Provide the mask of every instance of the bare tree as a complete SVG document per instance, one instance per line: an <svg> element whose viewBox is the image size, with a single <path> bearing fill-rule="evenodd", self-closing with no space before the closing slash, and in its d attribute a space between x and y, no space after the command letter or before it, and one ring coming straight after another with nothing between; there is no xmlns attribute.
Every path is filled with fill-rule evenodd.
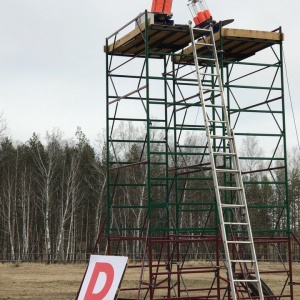
<svg viewBox="0 0 300 300"><path fill-rule="evenodd" d="M2 139L5 135L7 131L7 122L3 112L1 112L0 115L0 139Z"/></svg>
<svg viewBox="0 0 300 300"><path fill-rule="evenodd" d="M243 139L243 142L240 151L240 156L242 156L247 158L249 158L242 161L241 164L242 169L247 172L262 168L263 167L261 162L257 159L252 159L262 157L264 153L262 148L259 144L257 137L253 136L247 136L247 137Z"/></svg>
<svg viewBox="0 0 300 300"><path fill-rule="evenodd" d="M36 136L34 135L31 141L33 152L33 157L36 167L36 171L38 176L36 178L39 189L38 199L40 200L38 204L41 209L44 218L45 234L45 245L48 263L52 262L51 228L50 224L51 212L51 205L54 193L57 188L55 180L57 175L57 168L60 161L59 156L61 152L61 133L58 131L46 134L46 147L44 148Z"/></svg>
<svg viewBox="0 0 300 300"><path fill-rule="evenodd" d="M63 174L61 182L61 193L62 197L60 203L60 217L58 221L59 223L57 236L56 249L56 254L55 259L58 260L59 259L62 248L64 233L67 220L73 215L77 206L82 199L80 191L79 192L80 187L81 179L79 175L79 171L80 155L76 151L72 150L65 150L65 152L62 164L62 169L61 171ZM69 160L69 162L66 161Z"/></svg>

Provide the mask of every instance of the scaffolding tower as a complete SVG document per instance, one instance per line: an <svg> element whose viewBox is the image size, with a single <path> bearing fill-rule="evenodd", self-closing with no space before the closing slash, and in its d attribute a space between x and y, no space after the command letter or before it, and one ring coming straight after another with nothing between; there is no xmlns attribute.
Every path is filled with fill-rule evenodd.
<svg viewBox="0 0 300 300"><path fill-rule="evenodd" d="M127 272L139 273L136 280L121 289L118 299L232 299L222 240L204 120L201 110L201 104L188 25L163 25L155 23L152 14L145 11L107 38L106 42L107 138L106 154L107 170L107 192L106 253L112 255L128 255L133 261ZM280 28L270 32L227 28L220 22L215 25L214 34L229 119L237 141L238 153L243 172L243 178L257 256L262 261L277 261L280 266L273 270L259 262L263 292L267 299L293 299L293 283L290 221L288 193L282 45L284 36ZM206 88L204 100L212 106L221 95L217 92L217 83L212 75L202 79L202 85ZM223 172L220 179L227 188L223 196L228 204L233 203L236 196L234 190L229 189L235 184L232 174ZM258 299L257 286L247 283L237 286L238 299ZM210 38L196 29L194 35L198 55L210 57L212 53L203 42ZM233 262L232 267L237 278L247 271L249 278L253 278L254 269L252 264L243 265ZM249 258L249 250L246 245L237 249L233 244L231 250L232 256ZM204 72L213 74L216 66L213 62L199 66ZM217 162L220 169L233 162L227 157L219 157ZM227 235L240 237L244 233L241 228L228 229ZM228 144L213 142L215 151L226 151ZM222 124L212 123L210 130L212 134L223 130ZM234 219L234 214L229 205L225 215L227 223ZM214 119L224 120L224 114L215 111Z"/></svg>

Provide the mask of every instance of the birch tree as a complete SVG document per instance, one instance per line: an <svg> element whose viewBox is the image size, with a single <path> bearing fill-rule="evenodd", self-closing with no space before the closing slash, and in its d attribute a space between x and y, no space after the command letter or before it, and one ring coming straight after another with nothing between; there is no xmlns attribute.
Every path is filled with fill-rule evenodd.
<svg viewBox="0 0 300 300"><path fill-rule="evenodd" d="M46 146L44 148L35 133L30 141L33 153L33 161L34 159L37 175L36 179L39 190L38 193L38 204L42 212L44 219L44 227L45 249L47 257L48 263L52 263L51 226L50 222L51 214L51 206L53 198L54 191L58 188L55 185L55 181L57 174L57 169L59 162L59 156L61 152L61 148L60 144L61 140L61 132L54 132L50 134L47 132L46 139Z"/></svg>
<svg viewBox="0 0 300 300"><path fill-rule="evenodd" d="M57 260L60 258L61 250L63 250L63 243L64 233L66 225L67 220L73 215L76 208L81 199L80 194L80 184L79 171L80 155L73 149L69 149L69 147L65 147L62 164L61 173L62 171L61 184L61 190L60 209L59 216L60 214L58 229L56 247L56 254L55 259Z"/></svg>
<svg viewBox="0 0 300 300"><path fill-rule="evenodd" d="M6 138L1 144L2 151L3 157L6 157L2 161L2 195L4 204L2 213L4 217L9 238L11 259L12 261L16 261L15 248L16 242L16 238L17 200L17 188L16 186L18 178L17 179L18 169L18 157L16 152L10 140Z"/></svg>

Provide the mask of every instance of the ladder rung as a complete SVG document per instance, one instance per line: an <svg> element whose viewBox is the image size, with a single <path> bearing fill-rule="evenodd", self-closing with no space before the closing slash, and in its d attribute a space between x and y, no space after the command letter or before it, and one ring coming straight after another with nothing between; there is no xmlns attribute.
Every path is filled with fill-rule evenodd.
<svg viewBox="0 0 300 300"><path fill-rule="evenodd" d="M214 44L200 42L196 42L195 45L201 45L208 46L212 47L213 45Z"/></svg>
<svg viewBox="0 0 300 300"><path fill-rule="evenodd" d="M223 186L219 186L219 189L222 190L235 191L242 190L242 188L240 187L235 187Z"/></svg>
<svg viewBox="0 0 300 300"><path fill-rule="evenodd" d="M234 241L227 241L228 244L252 244L252 242L250 241L242 241L236 240Z"/></svg>
<svg viewBox="0 0 300 300"><path fill-rule="evenodd" d="M233 282L260 282L256 279L234 279Z"/></svg>
<svg viewBox="0 0 300 300"><path fill-rule="evenodd" d="M205 75L210 76L218 76L218 74L212 73L200 73L200 75L205 76Z"/></svg>
<svg viewBox="0 0 300 300"><path fill-rule="evenodd" d="M231 136L222 136L212 135L209 137L216 139L233 139L233 137Z"/></svg>
<svg viewBox="0 0 300 300"><path fill-rule="evenodd" d="M212 104L208 104L204 106L209 107L221 108L224 108L224 105Z"/></svg>
<svg viewBox="0 0 300 300"><path fill-rule="evenodd" d="M211 30L210 29L200 28L193 28L193 31L207 32L211 32Z"/></svg>
<svg viewBox="0 0 300 300"><path fill-rule="evenodd" d="M216 172L221 173L239 173L239 170L235 170L225 169L216 169Z"/></svg>
<svg viewBox="0 0 300 300"><path fill-rule="evenodd" d="M215 120L208 120L208 122L215 123L220 123L224 124L228 122L227 121Z"/></svg>
<svg viewBox="0 0 300 300"><path fill-rule="evenodd" d="M204 88L201 90L205 91L214 92L220 92L220 89L215 89Z"/></svg>
<svg viewBox="0 0 300 300"><path fill-rule="evenodd" d="M246 207L246 205L240 204L222 204L220 205L224 208L241 208Z"/></svg>
<svg viewBox="0 0 300 300"><path fill-rule="evenodd" d="M255 261L253 260L230 260L231 262L240 263L255 263Z"/></svg>
<svg viewBox="0 0 300 300"><path fill-rule="evenodd" d="M236 222L224 222L224 225L236 225L245 226L249 226L249 224L248 223Z"/></svg>
<svg viewBox="0 0 300 300"><path fill-rule="evenodd" d="M216 61L216 59L214 58L198 57L197 58L198 60L209 61Z"/></svg>

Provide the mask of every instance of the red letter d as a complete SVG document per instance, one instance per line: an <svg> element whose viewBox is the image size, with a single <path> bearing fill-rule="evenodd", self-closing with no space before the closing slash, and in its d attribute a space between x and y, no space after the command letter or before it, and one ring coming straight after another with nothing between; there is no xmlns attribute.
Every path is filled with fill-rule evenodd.
<svg viewBox="0 0 300 300"><path fill-rule="evenodd" d="M114 270L111 264L98 262L95 265L92 276L90 281L85 295L84 300L102 300L108 293L112 285L114 277ZM106 281L103 288L99 293L95 294L92 292L94 291L97 280L100 273L105 273L106 275Z"/></svg>

